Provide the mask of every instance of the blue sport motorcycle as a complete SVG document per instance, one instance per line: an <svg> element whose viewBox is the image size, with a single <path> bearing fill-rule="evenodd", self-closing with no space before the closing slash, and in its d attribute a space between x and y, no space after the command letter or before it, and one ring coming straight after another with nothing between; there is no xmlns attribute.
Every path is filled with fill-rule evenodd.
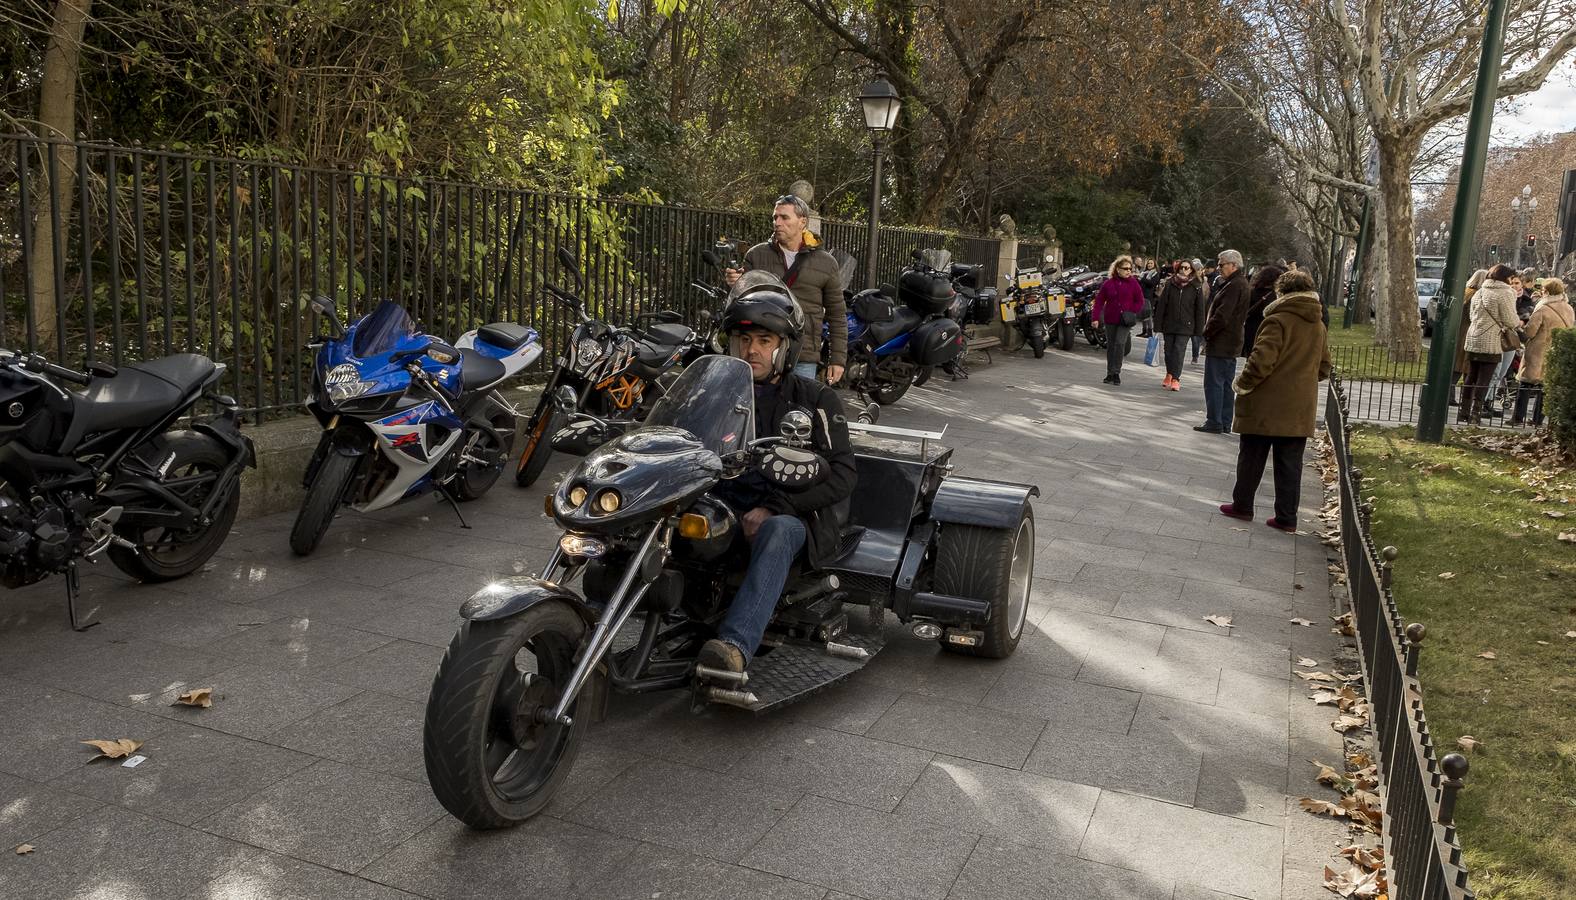
<svg viewBox="0 0 1576 900"><path fill-rule="evenodd" d="M495 387L524 370L543 353L537 331L520 324L499 322L468 332L452 345L420 332L404 307L385 300L373 312L347 328L340 323L332 299L318 297L310 304L331 330L319 349L308 408L325 430L303 478L306 494L290 535L291 549L299 555L315 550L342 504L363 512L381 509L405 499L434 491L452 504L481 497L496 481L512 448L517 414Z"/></svg>
<svg viewBox="0 0 1576 900"><path fill-rule="evenodd" d="M853 273L852 259L843 254L842 266L848 312L848 344L845 382L853 391L884 406L897 402L913 384L923 381L934 367L951 364L964 352L966 340L961 324L945 314L953 307L956 293L950 276L950 252L943 250L914 251L912 264L903 271L896 289L869 289L851 295L846 287ZM823 362L830 358L830 329L823 328ZM896 304L886 294L896 292Z"/></svg>

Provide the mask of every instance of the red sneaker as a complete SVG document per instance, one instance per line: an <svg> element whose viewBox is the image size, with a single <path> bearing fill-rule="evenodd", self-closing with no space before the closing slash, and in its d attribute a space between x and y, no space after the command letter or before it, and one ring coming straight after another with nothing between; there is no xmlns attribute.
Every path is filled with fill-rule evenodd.
<svg viewBox="0 0 1576 900"><path fill-rule="evenodd" d="M1219 505L1219 509L1222 514L1232 518L1247 521L1251 521L1253 517L1251 512L1244 512L1237 510L1233 503Z"/></svg>
<svg viewBox="0 0 1576 900"><path fill-rule="evenodd" d="M1266 525L1286 533L1295 533L1297 529L1294 523L1285 523L1277 518L1273 517L1265 521Z"/></svg>

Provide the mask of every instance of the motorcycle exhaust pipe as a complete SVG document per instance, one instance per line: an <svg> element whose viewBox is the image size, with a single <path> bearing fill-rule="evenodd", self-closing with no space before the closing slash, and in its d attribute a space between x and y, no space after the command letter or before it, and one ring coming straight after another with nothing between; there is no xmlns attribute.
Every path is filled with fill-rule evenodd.
<svg viewBox="0 0 1576 900"><path fill-rule="evenodd" d="M712 667L701 664L697 664L695 668L695 676L702 680L729 684L736 688L741 688L748 684L748 673L743 671L737 672Z"/></svg>
<svg viewBox="0 0 1576 900"><path fill-rule="evenodd" d="M828 574L812 584L786 597L784 601L787 605L794 605L836 590L840 587L840 581L835 574Z"/></svg>

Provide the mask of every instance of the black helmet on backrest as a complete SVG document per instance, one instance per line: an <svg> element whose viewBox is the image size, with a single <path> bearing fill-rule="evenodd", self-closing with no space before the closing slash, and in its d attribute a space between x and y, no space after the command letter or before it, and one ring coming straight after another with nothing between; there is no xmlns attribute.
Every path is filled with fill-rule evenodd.
<svg viewBox="0 0 1576 900"><path fill-rule="evenodd" d="M803 340L805 316L786 283L775 275L759 270L753 270L742 275L731 290L728 302L722 314L721 330L728 336L753 329L762 329L777 335L783 340L774 357L772 367L774 374L782 374L791 369L797 360ZM730 340L730 354L734 355Z"/></svg>

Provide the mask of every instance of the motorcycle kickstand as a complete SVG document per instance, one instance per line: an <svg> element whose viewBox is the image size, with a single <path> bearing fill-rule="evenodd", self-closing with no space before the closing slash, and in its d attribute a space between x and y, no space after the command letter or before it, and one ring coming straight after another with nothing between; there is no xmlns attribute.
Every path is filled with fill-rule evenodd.
<svg viewBox="0 0 1576 900"><path fill-rule="evenodd" d="M456 515L460 522L462 529L470 530L471 526L467 522L460 509L458 503L451 493L447 486L440 486L438 490L439 496L447 502Z"/></svg>
<svg viewBox="0 0 1576 900"><path fill-rule="evenodd" d="M68 615L71 627L74 631L82 632L101 623L95 620L83 623L79 617L77 607L80 590L80 584L78 564L76 560L72 560L68 565L66 571L66 582Z"/></svg>

